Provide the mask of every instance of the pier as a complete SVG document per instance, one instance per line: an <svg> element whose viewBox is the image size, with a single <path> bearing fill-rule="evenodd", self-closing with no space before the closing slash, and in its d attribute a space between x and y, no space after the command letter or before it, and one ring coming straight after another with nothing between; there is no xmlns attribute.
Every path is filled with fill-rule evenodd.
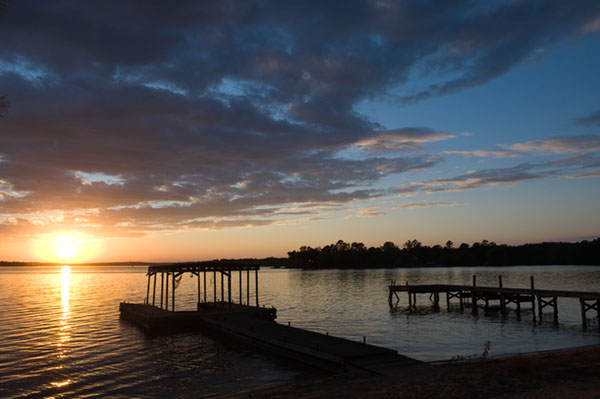
<svg viewBox="0 0 600 399"><path fill-rule="evenodd" d="M548 307L552 308L554 322L558 322L558 298L574 298L579 299L580 304L582 324L583 328L587 328L587 312L595 311L597 317L600 321L600 292L539 289L535 287L534 277L530 276L530 288L511 288L503 286L502 277L498 276L498 286L478 286L476 276L473 276L472 285L451 285L445 284L411 285L407 281L405 285L397 285L393 280L389 287L388 303L393 307L395 298L397 304L400 298L397 293L406 292L408 296L409 310L413 311L416 307L417 294L429 294L434 310L440 310L440 294L445 294L446 307L450 310L451 300L457 300L462 311L466 304L470 305L472 313L476 314L481 302L487 311L492 301L496 301L503 319L506 318L508 305L512 304L516 305L516 311L520 313L523 302L531 309L535 319L537 303L537 313L540 321L542 320L543 310Z"/></svg>
<svg viewBox="0 0 600 399"><path fill-rule="evenodd" d="M276 308L259 306L258 287L258 273L261 267L256 265L216 262L200 262L152 266L148 267L146 296L143 303L120 303L120 310L122 318L150 332L201 331L211 334L217 338L249 345L274 355L317 368L335 372L351 371L369 375L383 375L395 373L401 368L411 366L429 367L422 362L399 354L394 350L369 344L364 336L362 341L354 341L275 322ZM186 272L197 277L197 310L176 310L175 304L178 281ZM233 288L231 278L236 272L239 276L239 286L237 290ZM212 276L212 295L207 294L207 276ZM253 302L250 293L254 287Z"/></svg>

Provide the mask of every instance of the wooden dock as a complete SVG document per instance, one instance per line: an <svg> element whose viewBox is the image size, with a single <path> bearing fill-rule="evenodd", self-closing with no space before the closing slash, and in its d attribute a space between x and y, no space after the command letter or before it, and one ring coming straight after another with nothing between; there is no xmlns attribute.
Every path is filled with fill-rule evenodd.
<svg viewBox="0 0 600 399"><path fill-rule="evenodd" d="M399 369L411 366L429 367L425 363L399 354L394 350L373 345L366 343L366 338L359 342L276 323L276 308L258 307L258 295L254 306L249 305L249 272L255 272L256 291L258 291L258 266L254 266L217 263L178 264L149 267L146 299L144 304L120 303L121 317L148 331L158 331L162 332L199 330L208 332L221 339L226 338L230 341L244 343L276 355L311 366L335 372L351 371L360 373L382 375L396 373ZM184 273L191 273L198 276L198 305L196 310L188 311L175 311L175 294L177 286L174 282ZM239 303L234 302L232 294L230 275L240 272ZM212 302L206 294L206 273L215 273ZM221 293L217 295L216 273L221 274ZM161 284L158 296L156 286L159 273ZM244 290L242 275L245 271L247 285Z"/></svg>
<svg viewBox="0 0 600 399"><path fill-rule="evenodd" d="M440 294L445 294L447 308L450 309L452 299L458 300L461 311L466 304L470 305L472 311L475 315L481 302L486 310L490 308L490 302L497 301L502 317L506 318L508 305L512 304L516 305L516 311L520 312L522 303L529 304L535 318L536 302L538 318L541 322L544 308L552 307L554 321L558 323L558 298L574 298L579 299L580 304L582 324L583 328L587 328L587 311L596 311L596 316L600 321L600 292L594 292L559 290L539 289L535 288L534 276L530 276L530 288L513 288L503 287L501 275L498 286L477 286L476 276L473 276L473 285L449 285L445 284L411 285L407 281L405 285L396 285L394 281L390 284L388 300L391 307L395 306L394 298L399 302L398 292L406 292L408 296L409 310L415 310L417 294L429 294L434 309L439 310L440 306Z"/></svg>

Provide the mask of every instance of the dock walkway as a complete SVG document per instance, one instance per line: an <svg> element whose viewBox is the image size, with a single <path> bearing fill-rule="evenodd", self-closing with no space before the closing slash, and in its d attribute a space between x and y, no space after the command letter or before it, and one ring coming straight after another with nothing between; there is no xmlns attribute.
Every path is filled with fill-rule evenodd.
<svg viewBox="0 0 600 399"><path fill-rule="evenodd" d="M486 310L490 305L490 301L498 301L502 317L506 317L507 305L515 303L517 312L520 312L522 303L531 303L531 309L535 318L536 302L538 316L541 321L544 307L552 307L553 311L554 321L558 322L558 298L579 298L583 328L587 328L587 312L595 310L600 321L600 292L562 290L536 289L533 276L530 277L530 288L515 288L503 287L501 275L499 278L499 283L498 287L488 286L478 286L476 282L476 276L473 276L473 285L465 285L436 284L416 285L410 285L407 280L406 285L397 285L393 281L389 286L389 294L388 299L390 306L394 307L394 297L399 302L398 292L404 292L408 293L409 309L414 309L416 305L416 294L430 294L435 309L439 309L440 294L445 294L448 309L453 298L458 299L461 311L466 303L470 304L473 313L477 312L479 301L484 301Z"/></svg>
<svg viewBox="0 0 600 399"><path fill-rule="evenodd" d="M259 266L216 262L191 263L149 266L145 302L141 304L121 302L120 307L121 317L149 331L197 330L211 332L219 338L226 338L231 342L241 342L311 366L336 372L350 371L366 374L384 375L397 372L401 368L412 366L428 367L426 363L398 354L395 350L367 344L365 338L360 342L275 323L276 309L258 306L258 276ZM178 281L185 272L197 277L198 296L197 310L188 311L176 310L175 304ZM235 273L239 275L238 295L233 295L232 278ZM212 295L207 295L207 274L212 276ZM254 284L255 297L254 306L250 305L251 280ZM252 271L255 278L249 278ZM218 285L217 276L221 277Z"/></svg>

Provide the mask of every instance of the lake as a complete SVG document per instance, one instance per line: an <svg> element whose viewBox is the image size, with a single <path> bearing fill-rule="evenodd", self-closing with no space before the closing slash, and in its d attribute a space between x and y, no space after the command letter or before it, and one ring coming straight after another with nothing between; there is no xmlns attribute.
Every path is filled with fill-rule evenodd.
<svg viewBox="0 0 600 399"><path fill-rule="evenodd" d="M148 335L119 318L118 306L121 301L142 302L146 294L146 267L0 267L0 398L99 397L163 397L184 398L210 396L289 381L303 372L284 361L270 358L246 348L211 339L199 333L186 333L167 336ZM535 277L536 288L597 291L600 287L600 267L572 266L526 267L434 268L306 271L281 269L263 269L260 273L260 303L277 307L278 322L360 341L366 336L367 342L396 349L399 353L426 361L448 360L454 356L476 356L481 354L486 343L490 342L490 356L600 344L600 334L595 313L588 312L588 330L582 330L578 300L559 299L559 323L555 325L549 312L540 323L536 323L526 303L518 321L516 311L509 312L507 320L502 321L497 311L473 316L467 308L463 313L455 305L448 312L443 295L441 312L433 312L428 295L418 295L417 311L406 312L407 296L401 294L398 308L391 309L387 300L387 286L390 282L470 284L474 273L479 285L496 285L500 274L505 287L528 287L531 274ZM184 276L177 290L177 310L194 309L197 297L197 280ZM232 287L237 287L234 273Z"/></svg>

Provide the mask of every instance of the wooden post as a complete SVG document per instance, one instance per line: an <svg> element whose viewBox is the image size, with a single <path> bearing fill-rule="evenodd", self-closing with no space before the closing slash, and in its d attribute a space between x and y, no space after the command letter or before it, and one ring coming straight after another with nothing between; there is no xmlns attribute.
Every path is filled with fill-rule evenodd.
<svg viewBox="0 0 600 399"><path fill-rule="evenodd" d="M541 297L538 296L537 298L538 306L538 312L540 324L542 321L542 310L543 304L542 306L542 301Z"/></svg>
<svg viewBox="0 0 600 399"><path fill-rule="evenodd" d="M204 270L203 273L203 277L204 299L204 303L208 302L207 301L207 296L206 279L206 270Z"/></svg>
<svg viewBox="0 0 600 399"><path fill-rule="evenodd" d="M227 276L228 278L228 302L231 308L232 299L231 294L231 277L232 271L230 270Z"/></svg>
<svg viewBox="0 0 600 399"><path fill-rule="evenodd" d="M241 306L242 304L242 271L240 268L239 273L239 302Z"/></svg>
<svg viewBox="0 0 600 399"><path fill-rule="evenodd" d="M473 275L472 278L473 283L473 287L471 291L471 298L472 310L472 314L477 314L477 300L475 292L476 282L476 275Z"/></svg>
<svg viewBox="0 0 600 399"><path fill-rule="evenodd" d="M498 277L499 281L500 297L501 312L502 318L506 318L506 304L504 295L502 290L503 288L502 276L500 274Z"/></svg>
<svg viewBox="0 0 600 399"><path fill-rule="evenodd" d="M165 288L165 310L168 310L169 294L169 274L167 271L166 275Z"/></svg>
<svg viewBox="0 0 600 399"><path fill-rule="evenodd" d="M534 320L535 322L535 297L534 293L535 287L534 280L534 276L530 276L530 281L531 293L531 297L532 311Z"/></svg>
<svg viewBox="0 0 600 399"><path fill-rule="evenodd" d="M216 276L216 269L213 269L213 289L214 302L216 305L217 299L217 293Z"/></svg>
<svg viewBox="0 0 600 399"><path fill-rule="evenodd" d="M147 274L147 295L146 297L145 304L149 304L149 298L150 280L150 274Z"/></svg>
<svg viewBox="0 0 600 399"><path fill-rule="evenodd" d="M153 291L153 297L152 306L155 306L155 302L156 286L156 282L157 276L156 278L156 273L154 273Z"/></svg>
<svg viewBox="0 0 600 399"><path fill-rule="evenodd" d="M199 306L201 302L201 289L200 278L200 274L199 270L197 274L198 280L197 279L198 297L197 302L198 306Z"/></svg>
<svg viewBox="0 0 600 399"><path fill-rule="evenodd" d="M412 296L412 295L409 289L409 284L407 279L406 284L406 285L409 303L409 308L411 311L413 307Z"/></svg>
<svg viewBox="0 0 600 399"><path fill-rule="evenodd" d="M449 293L450 292L446 291L446 295L447 309L450 310L450 302Z"/></svg>
<svg viewBox="0 0 600 399"><path fill-rule="evenodd" d="M554 322L557 323L558 323L558 307L557 296L553 297L554 317Z"/></svg>
<svg viewBox="0 0 600 399"><path fill-rule="evenodd" d="M162 272L161 275L161 297L160 308L163 309L163 304L164 286L164 272Z"/></svg>
<svg viewBox="0 0 600 399"><path fill-rule="evenodd" d="M224 291L224 281L223 270L220 271L221 281L221 302L223 303L225 302Z"/></svg>
<svg viewBox="0 0 600 399"><path fill-rule="evenodd" d="M250 299L250 282L249 275L250 269L245 270L247 271L246 275L247 279L247 286L246 284L247 290L247 300L246 305L249 306L250 306L249 297Z"/></svg>
<svg viewBox="0 0 600 399"><path fill-rule="evenodd" d="M581 312L582 324L582 328L585 329L587 328L586 307L585 301L584 299L580 297L579 300L580 300Z"/></svg>
<svg viewBox="0 0 600 399"><path fill-rule="evenodd" d="M172 283L172 311L175 312L175 288L176 290L175 283L175 272L173 272Z"/></svg>
<svg viewBox="0 0 600 399"><path fill-rule="evenodd" d="M259 307L259 296L258 273L258 269L256 269L255 272L255 284L256 302L256 307Z"/></svg>
<svg viewBox="0 0 600 399"><path fill-rule="evenodd" d="M459 297L460 309L462 311L464 310L463 293L464 292L460 291L458 293Z"/></svg>

